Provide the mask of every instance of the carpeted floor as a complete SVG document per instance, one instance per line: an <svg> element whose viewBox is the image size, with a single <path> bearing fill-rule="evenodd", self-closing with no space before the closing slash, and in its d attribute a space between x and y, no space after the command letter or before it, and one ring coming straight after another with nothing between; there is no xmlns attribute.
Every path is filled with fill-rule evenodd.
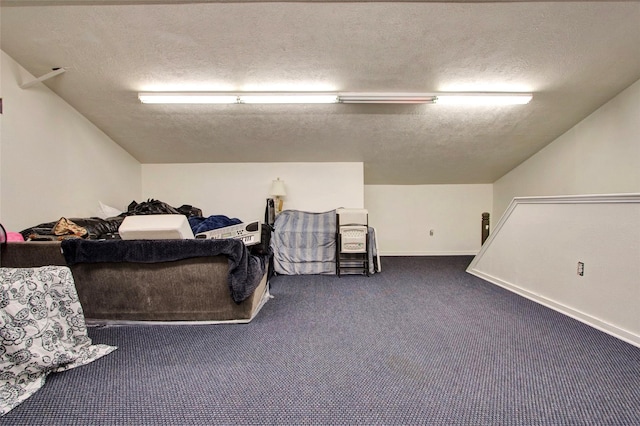
<svg viewBox="0 0 640 426"><path fill-rule="evenodd" d="M91 328L93 342L117 345L120 349L88 366L49 376L43 389L0 420L0 424L24 425L218 425L222 424L319 425L640 425L640 349L479 279L464 272L472 257L398 257L382 259L383 272L370 277L300 276L278 276L272 279L272 298L251 324L204 326L139 326Z"/></svg>

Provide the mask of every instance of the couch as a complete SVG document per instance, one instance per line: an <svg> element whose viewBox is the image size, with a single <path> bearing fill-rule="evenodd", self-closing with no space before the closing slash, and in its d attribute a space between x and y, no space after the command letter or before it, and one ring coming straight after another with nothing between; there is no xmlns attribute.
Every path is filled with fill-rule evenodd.
<svg viewBox="0 0 640 426"><path fill-rule="evenodd" d="M233 300L231 286L231 266L230 256L224 254L190 257L180 259L154 262L111 261L106 256L95 262L87 261L69 261L68 250L62 252L63 244L77 244L71 248L85 248L81 244L101 244L101 242L41 241L37 242L9 242L3 245L0 252L0 267L33 267L49 265L69 266L72 272L79 298L88 323L125 323L133 321L163 321L250 322L269 297L266 265L255 281L251 293L241 301ZM105 241L104 247L109 254L117 244L132 244L136 241ZM214 244L211 239L209 243L198 240L183 241L177 240L175 244ZM233 240L224 244L242 244L241 248L233 247L244 251L242 243ZM244 257L257 262L250 254L242 252ZM259 263L268 264L268 260L260 259Z"/></svg>

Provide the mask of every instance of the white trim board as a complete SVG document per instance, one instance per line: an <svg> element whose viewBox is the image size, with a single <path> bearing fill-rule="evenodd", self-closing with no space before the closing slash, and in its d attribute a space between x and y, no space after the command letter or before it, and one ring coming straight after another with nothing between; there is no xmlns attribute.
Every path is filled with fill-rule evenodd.
<svg viewBox="0 0 640 426"><path fill-rule="evenodd" d="M611 335L635 346L640 347L640 336L620 328L580 311L575 310L570 307L549 299L545 298L492 276L485 274L480 271L467 269L468 272L493 284L497 285L542 305L559 312L599 330Z"/></svg>
<svg viewBox="0 0 640 426"><path fill-rule="evenodd" d="M515 198L510 205L479 252L467 268L467 272L521 295L634 345L640 347L640 312L636 308L640 295L640 193ZM583 263L584 273L581 277L577 272L577 262Z"/></svg>

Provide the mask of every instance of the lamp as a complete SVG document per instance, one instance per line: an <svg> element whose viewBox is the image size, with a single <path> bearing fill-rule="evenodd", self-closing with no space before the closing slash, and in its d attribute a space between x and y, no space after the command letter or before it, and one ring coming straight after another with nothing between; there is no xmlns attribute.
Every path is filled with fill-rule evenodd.
<svg viewBox="0 0 640 426"><path fill-rule="evenodd" d="M284 184L284 181L280 180L278 176L277 180L273 180L271 185L270 194L275 197L275 206L276 214L282 213L283 208L283 202L282 197L286 196L286 192Z"/></svg>
<svg viewBox="0 0 640 426"><path fill-rule="evenodd" d="M221 104L311 104L325 103L364 104L433 104L498 105L527 104L532 98L532 93L494 92L459 92L437 93L420 93L400 92L396 93L382 92L368 92L362 93L352 92L212 92L139 92L138 97L142 103Z"/></svg>

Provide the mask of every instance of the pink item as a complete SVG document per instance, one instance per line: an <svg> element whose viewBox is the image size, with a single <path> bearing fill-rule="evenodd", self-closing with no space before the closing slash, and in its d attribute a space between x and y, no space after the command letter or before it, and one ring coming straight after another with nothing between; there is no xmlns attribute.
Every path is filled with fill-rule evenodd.
<svg viewBox="0 0 640 426"><path fill-rule="evenodd" d="M22 235L18 232L7 232L7 242L24 242L24 239Z"/></svg>

